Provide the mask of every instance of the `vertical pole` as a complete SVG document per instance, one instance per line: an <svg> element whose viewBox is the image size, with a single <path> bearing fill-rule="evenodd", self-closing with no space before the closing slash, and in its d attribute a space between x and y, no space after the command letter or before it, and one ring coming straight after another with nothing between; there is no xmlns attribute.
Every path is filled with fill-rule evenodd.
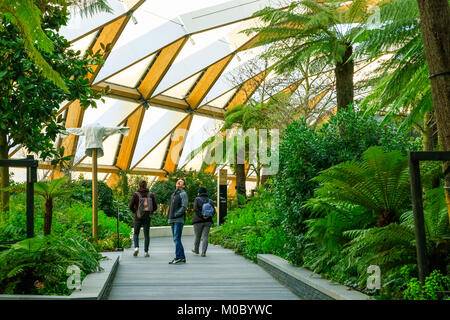
<svg viewBox="0 0 450 320"><path fill-rule="evenodd" d="M225 169L220 169L219 172L218 182L217 195L217 204L218 208L217 213L218 211L217 220L217 225L221 225L224 221L225 218L227 214L227 170Z"/></svg>
<svg viewBox="0 0 450 320"><path fill-rule="evenodd" d="M27 170L27 185L26 189L27 197L26 214L27 232L27 238L34 238L34 182L36 175L36 168L28 165ZM32 160L35 157L29 155L27 158Z"/></svg>
<svg viewBox="0 0 450 320"><path fill-rule="evenodd" d="M424 217L422 201L422 188L420 178L420 172L419 161L413 159L411 152L408 153L410 170L412 202L413 208L415 229L416 249L419 278L419 279L422 284L426 283L425 282L425 278L428 274L428 268L427 261L425 229Z"/></svg>
<svg viewBox="0 0 450 320"><path fill-rule="evenodd" d="M93 217L93 223L92 230L93 234L92 235L94 239L97 239L98 235L98 193L97 172L97 149L93 149L92 152L92 205L93 211L92 209Z"/></svg>
<svg viewBox="0 0 450 320"><path fill-rule="evenodd" d="M120 233L119 216L119 208L117 208L117 232L118 238L117 251L121 251L123 250L120 245Z"/></svg>

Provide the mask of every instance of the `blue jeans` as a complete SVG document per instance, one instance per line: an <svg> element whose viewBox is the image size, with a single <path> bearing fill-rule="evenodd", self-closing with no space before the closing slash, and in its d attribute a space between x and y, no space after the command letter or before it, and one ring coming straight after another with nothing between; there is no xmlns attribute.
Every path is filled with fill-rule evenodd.
<svg viewBox="0 0 450 320"><path fill-rule="evenodd" d="M175 222L171 224L171 226L172 232L175 245L175 258L178 259L185 259L184 248L181 241L182 232L184 224L179 222Z"/></svg>

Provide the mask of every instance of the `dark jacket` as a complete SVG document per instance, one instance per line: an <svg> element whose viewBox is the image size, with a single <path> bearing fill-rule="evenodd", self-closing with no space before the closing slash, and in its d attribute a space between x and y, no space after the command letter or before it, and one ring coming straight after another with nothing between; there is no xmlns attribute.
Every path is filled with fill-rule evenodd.
<svg viewBox="0 0 450 320"><path fill-rule="evenodd" d="M180 190L175 190L171 197L170 205L168 213L168 219L169 223L176 222L184 222L185 216L186 211L188 203L188 198L186 192L182 189L178 189Z"/></svg>
<svg viewBox="0 0 450 320"><path fill-rule="evenodd" d="M203 218L202 213L202 207L205 202L210 199L206 193L202 193L195 199L194 204L194 213L192 221L192 224L207 222L213 222L212 217ZM213 204L214 206L214 202L212 202Z"/></svg>
<svg viewBox="0 0 450 320"><path fill-rule="evenodd" d="M136 220L136 214L139 204L139 197L135 192L130 200L129 207L135 216L134 217ZM153 209L152 213L156 211L158 207L154 196L150 191L150 198L152 199L152 209ZM136 192L140 193L142 197L146 197L149 192L148 188L139 188Z"/></svg>

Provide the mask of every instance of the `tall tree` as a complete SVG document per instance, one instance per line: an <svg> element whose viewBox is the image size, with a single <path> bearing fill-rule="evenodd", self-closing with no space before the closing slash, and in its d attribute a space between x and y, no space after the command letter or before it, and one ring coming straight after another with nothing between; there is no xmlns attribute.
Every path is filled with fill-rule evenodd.
<svg viewBox="0 0 450 320"><path fill-rule="evenodd" d="M450 151L450 12L448 0L418 0L422 37L423 42L430 75L432 96L435 115L441 149L445 151ZM449 218L450 220L450 161L446 161L443 166L445 178L445 192Z"/></svg>
<svg viewBox="0 0 450 320"><path fill-rule="evenodd" d="M304 0L291 3L287 9L276 9L267 7L255 13L254 17L259 17L266 25L245 30L244 32L248 34L255 32L259 33L256 45L273 44L264 55L280 59L275 68L281 73L296 69L302 62L314 55L314 64L310 66L311 72L322 69L325 64L334 66L337 103L338 109L347 109L348 104L352 103L354 98L354 85L353 80L354 68L353 51L356 38L364 28L364 23L371 14L369 8L371 1L363 0L354 0L349 5L348 1L326 0L320 2L309 0Z"/></svg>
<svg viewBox="0 0 450 320"><path fill-rule="evenodd" d="M70 43L63 37L57 34L58 29L67 22L69 10L50 1L43 7L41 20L43 29L46 35L51 41L54 47L52 52L40 51L41 55L49 64L55 70L60 74L68 90L66 91L57 86L42 73L40 69L29 56L29 46L20 29L12 23L10 15L0 15L0 22L0 96L0 159L8 159L9 151L13 148L21 145L26 147L28 151L38 153L41 159L57 159L60 154L55 149L53 142L62 128L62 116L57 116L61 102L79 100L82 107L96 106L95 99L100 98L100 94L93 91L90 87L87 77L91 71L91 66L102 63L100 52L93 53L88 50L87 56L80 57L78 52L69 49ZM0 188L9 187L9 171L7 167L0 167ZM2 210L7 210L9 202L9 192L1 192Z"/></svg>
<svg viewBox="0 0 450 320"><path fill-rule="evenodd" d="M370 92L363 100L360 106L369 112L384 115L384 123L397 119L402 119L402 126L409 129L413 127L423 138L423 151L433 151L437 147L436 130L428 71L420 30L419 12L416 0L394 0L381 8L379 16L379 24L363 31L357 39L359 44L355 53L355 57L362 57L370 61L376 59L382 62L373 73L377 76L366 84L371 88Z"/></svg>
<svg viewBox="0 0 450 320"><path fill-rule="evenodd" d="M44 236L49 235L51 232L54 199L67 194L72 191L65 186L66 178L64 177L62 178L53 180L49 182L39 182L35 183L35 188L34 190L35 194L42 196L45 200L44 226L43 225ZM26 192L26 184L21 184L19 185L15 185L8 188L8 191Z"/></svg>
<svg viewBox="0 0 450 320"><path fill-rule="evenodd" d="M0 0L0 14L7 16L10 22L16 25L24 41L24 45L27 49L28 56L41 71L47 79L51 80L57 86L66 91L68 90L64 81L59 73L55 70L51 66L42 55L41 52L51 53L54 49L54 44L48 37L42 28L41 22L43 13L47 5L51 3L66 8L68 7L77 8L81 14L93 14L101 11L112 12L112 10L104 0L34 0L17 0L13 1L5 0Z"/></svg>

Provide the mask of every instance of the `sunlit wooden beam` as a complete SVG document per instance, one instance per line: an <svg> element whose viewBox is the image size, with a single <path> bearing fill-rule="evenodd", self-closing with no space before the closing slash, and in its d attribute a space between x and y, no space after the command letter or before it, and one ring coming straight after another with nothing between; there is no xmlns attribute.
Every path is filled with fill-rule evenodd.
<svg viewBox="0 0 450 320"><path fill-rule="evenodd" d="M111 49L114 46L126 25L131 17L131 15L125 15L111 22L102 28L94 42L90 48L94 53L99 50L102 50L102 46L106 46L109 44ZM84 108L80 105L79 101L73 101L65 107L67 111L65 126L67 128L81 127L84 115ZM64 148L64 156L75 155L78 142L78 136L71 135L64 138L61 144ZM100 70L100 66L95 65L91 67L93 72L88 77L91 84ZM50 178L58 178L63 176L63 173L55 169ZM110 52L108 51L103 54L103 60L106 60ZM71 166L73 163L73 156L69 162Z"/></svg>
<svg viewBox="0 0 450 320"><path fill-rule="evenodd" d="M163 177L167 174L163 169L151 168L145 168L137 167L129 171L129 175L139 175L152 176ZM117 174L120 170L116 167L111 165L98 165L98 172L100 173ZM92 168L91 164L79 164L76 168L71 171L76 172L85 172L92 173ZM44 170L52 170L53 166L48 162L40 162L38 168ZM232 181L236 179L235 175L228 175L228 180ZM248 177L246 181L256 181L256 177Z"/></svg>
<svg viewBox="0 0 450 320"><path fill-rule="evenodd" d="M265 70L244 82L239 88L231 99L227 104L225 108L227 111L234 107L243 104L247 102L268 74L269 71Z"/></svg>
<svg viewBox="0 0 450 320"><path fill-rule="evenodd" d="M159 52L146 73L140 82L137 89L143 99L149 99L152 94L184 45L186 43L187 37L185 37L176 41L162 49ZM145 112L145 108L142 104L133 115L128 118L126 122L126 126L130 127L130 132L128 136L122 138L122 142L119 151L116 163L116 166L122 170L129 170L134 153ZM110 187L116 185L119 180L119 176L114 173L108 178L107 183Z"/></svg>
<svg viewBox="0 0 450 320"><path fill-rule="evenodd" d="M187 134L189 130L191 123L192 123L193 115L189 115L179 124L173 132L169 144L167 154L165 155L165 159L163 163L163 169L167 172L174 172L177 166L180 159L184 144L186 142ZM158 179L161 180L161 178Z"/></svg>
<svg viewBox="0 0 450 320"><path fill-rule="evenodd" d="M187 97L186 100L192 109L196 109L202 101L204 97L214 84L220 76L234 56L232 55L228 55L207 68L195 85L194 87Z"/></svg>
<svg viewBox="0 0 450 320"><path fill-rule="evenodd" d="M138 91L141 92L142 96L147 99L150 97L160 82L170 66L173 62L180 51L186 42L188 38L184 37L161 49L159 53L151 65L145 76L143 78L138 87Z"/></svg>
<svg viewBox="0 0 450 320"><path fill-rule="evenodd" d="M143 106L139 106L127 120L125 126L129 127L130 129L128 136L121 137L122 139L116 163L117 167L123 170L127 170L130 166L132 158L139 134L145 112L145 108ZM115 172L107 179L107 185L112 186L117 185L119 177Z"/></svg>

